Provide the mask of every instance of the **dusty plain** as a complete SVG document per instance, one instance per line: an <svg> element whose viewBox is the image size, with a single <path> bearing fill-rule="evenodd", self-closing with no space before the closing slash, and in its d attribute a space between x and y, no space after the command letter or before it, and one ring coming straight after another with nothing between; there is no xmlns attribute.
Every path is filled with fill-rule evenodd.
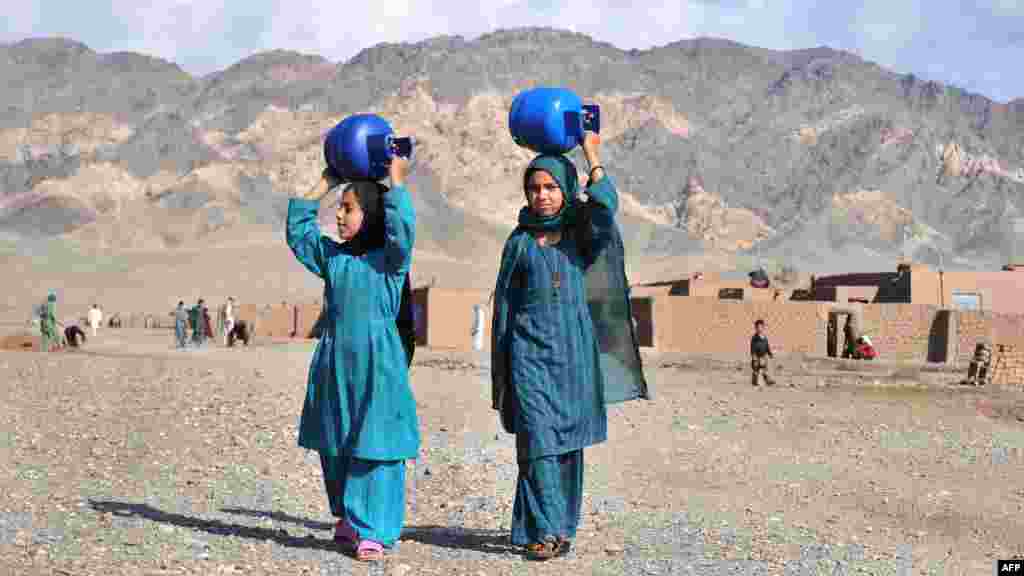
<svg viewBox="0 0 1024 576"><path fill-rule="evenodd" d="M0 350L0 574L36 575L135 574L786 574L991 574L994 560L1024 553L1024 396L1007 390L951 386L960 372L851 364L795 357L782 359L777 368L778 388L752 388L743 357L715 359L645 352L645 367L656 397L610 408L610 441L586 451L585 501L581 531L571 555L542 564L526 561L507 541L516 468L512 438L501 431L491 410L482 356L419 349L411 372L423 434L420 460L408 465L407 527L397 549L380 565L361 565L334 549L318 460L295 443L312 341L257 342L247 349L174 350L166 330L106 329L79 351L51 353Z"/></svg>

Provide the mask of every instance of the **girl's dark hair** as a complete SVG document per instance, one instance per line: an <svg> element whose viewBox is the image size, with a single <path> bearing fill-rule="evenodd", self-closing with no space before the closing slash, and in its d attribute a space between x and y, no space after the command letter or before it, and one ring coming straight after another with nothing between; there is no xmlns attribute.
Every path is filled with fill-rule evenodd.
<svg viewBox="0 0 1024 576"><path fill-rule="evenodd" d="M386 186L376 181L358 181L349 183L345 189L351 191L355 196L363 213L363 227L352 241L351 247L355 253L360 255L372 250L383 247L385 240L383 197L390 189Z"/></svg>
<svg viewBox="0 0 1024 576"><path fill-rule="evenodd" d="M385 239L384 211L383 206L384 194L388 193L389 188L380 182L370 181L356 181L348 184L346 190L352 190L364 214L362 228L355 238L351 239L353 253L359 255L384 246ZM411 276L407 272L403 285L396 325L407 355L407 365L411 365L415 347L416 334L412 309Z"/></svg>

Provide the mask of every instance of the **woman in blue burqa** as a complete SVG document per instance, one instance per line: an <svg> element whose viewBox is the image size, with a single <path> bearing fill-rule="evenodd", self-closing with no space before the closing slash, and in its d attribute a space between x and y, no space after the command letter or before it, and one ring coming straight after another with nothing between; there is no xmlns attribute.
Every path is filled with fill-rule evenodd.
<svg viewBox="0 0 1024 576"><path fill-rule="evenodd" d="M577 169L571 160L561 155L540 155L527 166L523 182L527 204L519 213L519 224L505 243L496 288L492 332L492 400L505 430L516 435L518 475L511 531L512 544L525 547L528 558L542 560L568 552L580 519L583 478L583 449L607 440L606 403L649 397L632 324L621 237L616 224L617 191L598 160L599 135L588 131L584 134L583 151L590 168L586 203L577 198ZM630 337L614 339L616 332Z"/></svg>
<svg viewBox="0 0 1024 576"><path fill-rule="evenodd" d="M407 374L412 352L401 325L408 323L410 306L409 275L415 232L415 212L405 181L408 160L395 157L390 167L391 188L372 181L348 183L339 196L335 212L341 244L322 234L316 221L321 198L341 183L329 167L320 182L305 196L289 200L287 223L287 243L299 261L325 282L320 338L312 360L297 441L301 447L319 452L331 513L336 517L335 540L354 551L357 559L371 561L382 560L384 549L392 546L400 535L405 513L405 460L416 459L420 442L415 402Z"/></svg>

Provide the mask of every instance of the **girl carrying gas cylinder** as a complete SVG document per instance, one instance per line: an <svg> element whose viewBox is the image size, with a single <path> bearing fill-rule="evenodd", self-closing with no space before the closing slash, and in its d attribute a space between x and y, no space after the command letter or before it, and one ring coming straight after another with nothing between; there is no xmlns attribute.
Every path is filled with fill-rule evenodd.
<svg viewBox="0 0 1024 576"><path fill-rule="evenodd" d="M622 260L622 246L615 220L618 203L616 188L599 161L600 135L586 130L581 143L588 164L587 203L579 201L576 165L562 154L541 154L528 165L522 180L527 205L520 210L517 227L506 242L500 264L492 323L492 368L493 408L499 411L504 430L516 435L518 473L511 531L512 544L525 547L527 558L541 560L567 553L577 532L581 511L584 448L604 442L607 437L606 403L648 396L634 339L628 337L626 346L613 350L599 344L610 328L633 335ZM616 383L604 377L602 365L605 354L623 359L627 369ZM596 296L588 297L588 273L598 261L603 261L601 277L589 290Z"/></svg>
<svg viewBox="0 0 1024 576"><path fill-rule="evenodd" d="M415 233L415 212L405 183L409 160L395 156L389 166L390 188L370 179L344 184L335 210L341 244L322 234L316 221L320 200L341 184L339 174L329 166L313 189L301 197L289 199L286 242L299 261L325 282L322 332L312 360L300 423L298 445L319 452L331 512L337 519L334 540L354 551L357 560L378 561L400 536L405 510L405 460L417 458L420 441L415 403L407 371L411 358L399 333L396 318L409 315L399 309L409 306L408 280Z"/></svg>

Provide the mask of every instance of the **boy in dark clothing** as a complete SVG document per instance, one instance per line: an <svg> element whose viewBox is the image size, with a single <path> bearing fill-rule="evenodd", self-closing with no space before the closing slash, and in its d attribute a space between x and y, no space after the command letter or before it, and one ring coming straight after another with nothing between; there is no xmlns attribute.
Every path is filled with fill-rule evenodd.
<svg viewBox="0 0 1024 576"><path fill-rule="evenodd" d="M248 323L244 320L237 320L228 335L228 347L233 347L236 341L240 341L244 343L245 346L248 346L250 341L250 329Z"/></svg>
<svg viewBox="0 0 1024 576"><path fill-rule="evenodd" d="M759 378L763 378L765 382L766 386L772 386L776 383L768 374L768 358L774 358L767 338L763 333L765 324L763 320L759 319L755 323L755 334L751 337L750 347L752 374L752 385L756 387L759 386Z"/></svg>

